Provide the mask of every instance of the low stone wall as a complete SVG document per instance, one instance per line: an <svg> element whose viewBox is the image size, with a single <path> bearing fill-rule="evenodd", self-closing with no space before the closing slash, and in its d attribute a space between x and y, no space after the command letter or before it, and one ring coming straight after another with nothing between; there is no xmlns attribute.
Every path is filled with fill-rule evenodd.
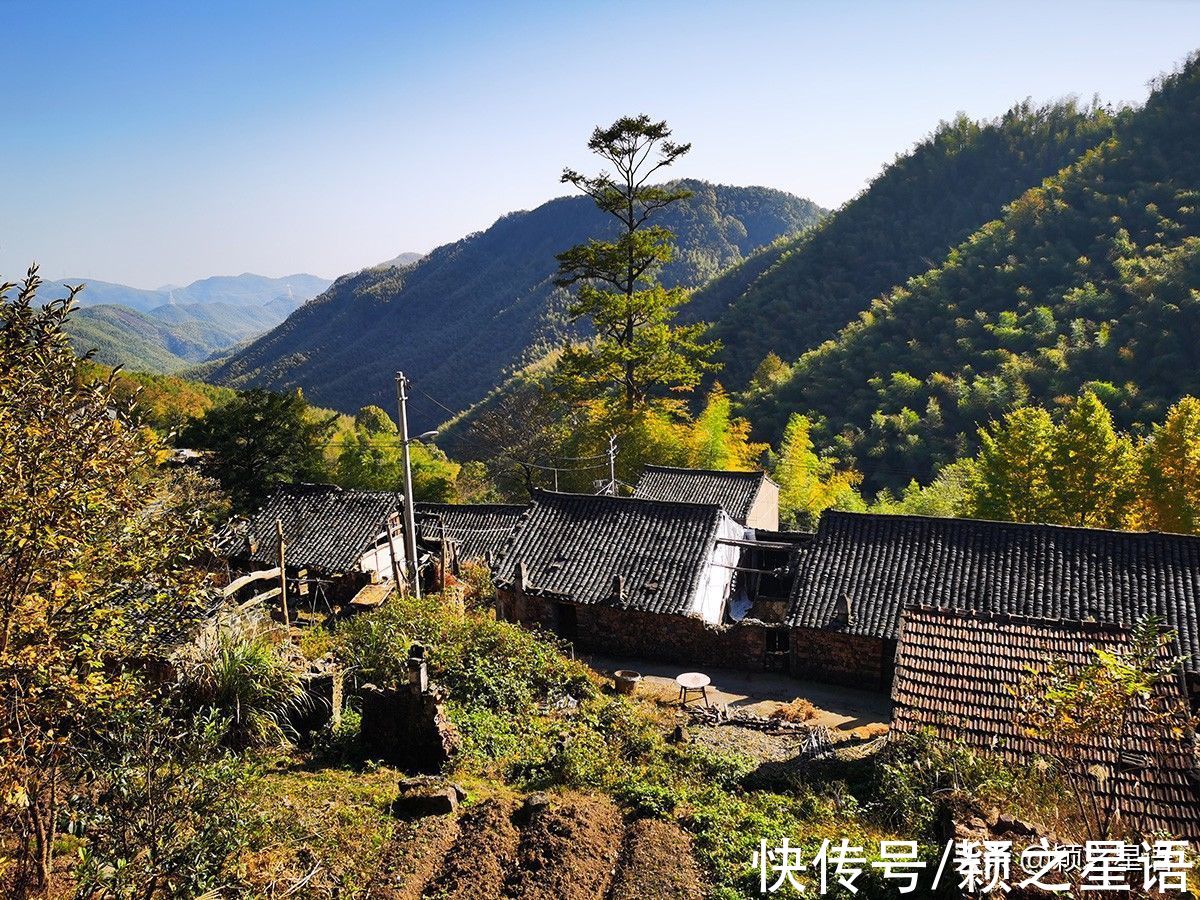
<svg viewBox="0 0 1200 900"><path fill-rule="evenodd" d="M582 650L617 656L631 656L697 667L711 666L762 672L766 667L768 633L785 627L751 619L729 625L714 626L694 618L599 606L575 606L573 634L565 633L557 600L500 590L497 605L498 616L509 621L559 634ZM787 628L790 649L788 670L793 676L877 691L890 691L894 642L824 630Z"/></svg>
<svg viewBox="0 0 1200 900"><path fill-rule="evenodd" d="M892 661L888 656L890 645L885 640L821 629L793 628L791 632L791 671L794 676L871 690L890 691Z"/></svg>
<svg viewBox="0 0 1200 900"><path fill-rule="evenodd" d="M763 670L767 627L763 622L750 621L729 625L710 625L699 619L684 616L652 614L636 610L597 606L575 606L574 635L563 634L554 600L527 594L519 597L503 591L498 607L501 618L561 634L582 650L618 656L632 656L691 665L705 665L752 670Z"/></svg>
<svg viewBox="0 0 1200 900"><path fill-rule="evenodd" d="M441 694L435 688L422 692L407 684L396 689L382 689L372 685L364 685L360 694L362 706L361 738L364 755L370 759L379 759L408 771L438 773L457 751L459 746L459 735L443 711Z"/></svg>

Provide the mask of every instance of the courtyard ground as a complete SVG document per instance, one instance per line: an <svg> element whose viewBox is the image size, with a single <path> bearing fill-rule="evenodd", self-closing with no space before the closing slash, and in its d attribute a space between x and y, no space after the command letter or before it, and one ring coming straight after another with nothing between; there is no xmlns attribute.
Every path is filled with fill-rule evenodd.
<svg viewBox="0 0 1200 900"><path fill-rule="evenodd" d="M709 676L712 682L707 691L710 705L726 705L733 709L742 709L757 715L768 715L780 705L798 698L808 699L817 709L819 714L812 722L833 729L848 730L865 726L890 723L891 699L881 692L832 685L795 678L783 673L757 672L705 667L687 667L644 660L587 654L581 658L596 671L608 675L619 669L638 671L644 678L638 689L639 696L669 702L679 696L675 677L685 671L701 671Z"/></svg>

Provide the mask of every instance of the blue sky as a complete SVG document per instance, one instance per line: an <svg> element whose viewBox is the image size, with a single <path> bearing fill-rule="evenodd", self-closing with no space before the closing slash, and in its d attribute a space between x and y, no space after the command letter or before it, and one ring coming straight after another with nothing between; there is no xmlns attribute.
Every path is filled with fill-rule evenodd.
<svg viewBox="0 0 1200 900"><path fill-rule="evenodd" d="M769 185L836 206L862 189L884 164L958 111L991 118L1026 96L1042 102L1073 94L1115 103L1144 101L1149 80L1200 47L1200 3L1184 0L995 2L585 2L69 3L0 0L0 33L5 35L0 83L0 203L0 279L11 279L36 259L47 277L88 277L150 287L245 271L274 275L305 271L332 277L410 250L424 250L486 227L500 215L564 193L557 176L564 165L592 168L584 146L592 126L641 111L667 120L695 148L676 173L728 183Z"/></svg>

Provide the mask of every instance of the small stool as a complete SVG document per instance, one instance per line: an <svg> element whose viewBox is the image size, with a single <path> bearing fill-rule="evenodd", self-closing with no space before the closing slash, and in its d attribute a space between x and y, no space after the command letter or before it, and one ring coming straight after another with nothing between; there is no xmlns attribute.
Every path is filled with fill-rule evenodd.
<svg viewBox="0 0 1200 900"><path fill-rule="evenodd" d="M687 706L689 700L702 699L705 706L709 707L706 688L712 682L708 675L697 672L689 672L678 675L675 680L679 687L679 702L682 708Z"/></svg>

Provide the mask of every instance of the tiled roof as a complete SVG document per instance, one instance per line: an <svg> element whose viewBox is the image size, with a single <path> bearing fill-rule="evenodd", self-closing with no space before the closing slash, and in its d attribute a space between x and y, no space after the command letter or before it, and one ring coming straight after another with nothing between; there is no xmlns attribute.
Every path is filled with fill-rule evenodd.
<svg viewBox="0 0 1200 900"><path fill-rule="evenodd" d="M707 503L719 505L735 520L745 523L763 483L769 480L765 473L756 471L750 472L678 468L659 466L645 466L634 492L634 498L691 503Z"/></svg>
<svg viewBox="0 0 1200 900"><path fill-rule="evenodd" d="M721 523L729 520L716 504L687 504L603 495L599 496L536 491L528 518L501 564L495 580L501 586L512 587L519 562L526 564L526 591L560 597L581 604L618 605L614 589L614 576L623 576L624 603L627 607L655 613L684 614L690 610L702 576L712 557Z"/></svg>
<svg viewBox="0 0 1200 900"><path fill-rule="evenodd" d="M896 638L902 606L917 605L1065 620L1093 620L1127 626L1149 615L1160 616L1178 633L1181 652L1190 656L1189 669L1200 672L1200 538L1162 533L1140 533L957 519L827 512L822 518L815 540L804 554L790 603L789 622L795 627L834 628L849 633L885 638ZM848 622L844 614L847 599L852 615Z"/></svg>
<svg viewBox="0 0 1200 900"><path fill-rule="evenodd" d="M441 538L441 527L437 517L441 516L448 541L457 543L459 560L498 561L506 549L529 506L509 504L470 504L416 503L415 507L418 537L423 543L435 545Z"/></svg>
<svg viewBox="0 0 1200 900"><path fill-rule="evenodd" d="M983 617L929 609L905 609L892 691L894 731L907 734L928 726L945 739L959 739L978 750L995 752L1014 762L1029 763L1036 756L1054 757L1054 751L1040 740L1025 735L1019 720L1020 700L1014 691L1031 670L1042 671L1056 658L1078 670L1093 658L1092 647L1118 652L1130 644L1129 629L1088 623ZM1126 733L1086 751L1085 763L1104 765L1110 772L1109 795L1116 798L1126 822L1144 831L1163 830L1188 839L1200 838L1200 798L1191 774L1195 764L1191 745L1174 741L1135 715ZM1178 680L1159 685L1165 699L1183 700ZM1135 771L1119 763L1122 752Z"/></svg>
<svg viewBox="0 0 1200 900"><path fill-rule="evenodd" d="M232 545L230 556L247 556L256 563L275 565L277 551L276 520L282 521L288 565L305 566L331 573L355 571L361 556L385 530L388 516L398 505L398 496L392 493L349 490L330 485L305 485L281 486L262 509L252 516L245 535ZM256 546L251 550L251 535Z"/></svg>

